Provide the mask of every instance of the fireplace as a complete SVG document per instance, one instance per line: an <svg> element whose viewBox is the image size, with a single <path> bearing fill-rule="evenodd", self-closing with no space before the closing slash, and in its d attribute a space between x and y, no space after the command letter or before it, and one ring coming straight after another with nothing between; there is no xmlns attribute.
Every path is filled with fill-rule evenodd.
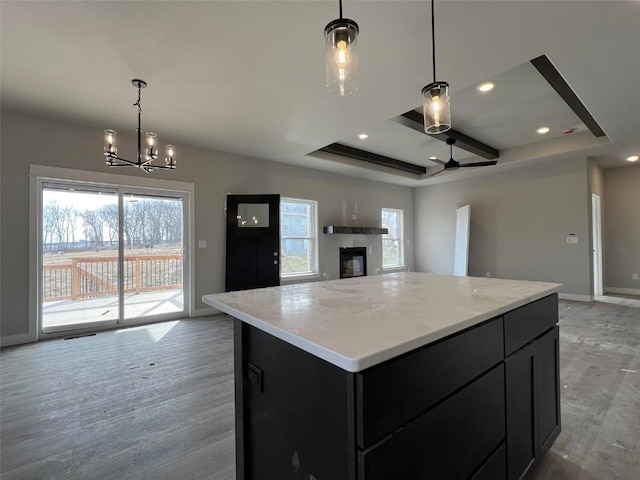
<svg viewBox="0 0 640 480"><path fill-rule="evenodd" d="M367 275L367 247L342 247L340 250L340 278L347 278L365 276Z"/></svg>

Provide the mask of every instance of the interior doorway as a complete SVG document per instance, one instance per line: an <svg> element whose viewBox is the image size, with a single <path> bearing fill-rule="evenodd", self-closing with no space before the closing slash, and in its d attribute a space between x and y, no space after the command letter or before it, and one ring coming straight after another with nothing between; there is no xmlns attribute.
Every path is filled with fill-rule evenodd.
<svg viewBox="0 0 640 480"><path fill-rule="evenodd" d="M601 197L596 194L592 194L592 237L593 253L593 281L594 295L599 296L603 296L603 272L602 249L602 227L601 204Z"/></svg>
<svg viewBox="0 0 640 480"><path fill-rule="evenodd" d="M465 205L456 209L456 222L453 275L458 276L468 276L469 245L470 233L470 205Z"/></svg>

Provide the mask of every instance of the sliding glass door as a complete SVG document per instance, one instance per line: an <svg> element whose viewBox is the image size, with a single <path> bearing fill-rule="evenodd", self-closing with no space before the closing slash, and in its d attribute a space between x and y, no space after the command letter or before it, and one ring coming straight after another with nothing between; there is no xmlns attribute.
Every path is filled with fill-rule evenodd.
<svg viewBox="0 0 640 480"><path fill-rule="evenodd" d="M119 246L118 223L118 192L114 189L93 189L88 187L45 184L42 190L41 257L41 279L42 323L44 331L67 330L79 325L92 326L116 324L119 318L118 258Z"/></svg>
<svg viewBox="0 0 640 480"><path fill-rule="evenodd" d="M124 324L133 324L186 315L185 288L188 271L184 248L187 229L186 194L108 185L104 186L58 182L43 182L41 187L40 256L40 323L43 333L97 329Z"/></svg>
<svg viewBox="0 0 640 480"><path fill-rule="evenodd" d="M184 311L183 270L183 205L182 198L126 193L124 197L124 220L123 224L124 244L124 319L133 319L161 314L180 312Z"/></svg>

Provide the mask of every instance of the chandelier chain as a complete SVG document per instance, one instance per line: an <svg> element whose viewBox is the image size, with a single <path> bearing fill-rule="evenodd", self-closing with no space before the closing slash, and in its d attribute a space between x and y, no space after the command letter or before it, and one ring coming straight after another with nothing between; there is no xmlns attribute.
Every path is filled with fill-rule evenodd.
<svg viewBox="0 0 640 480"><path fill-rule="evenodd" d="M141 103L141 88L142 87L138 86L138 96L137 101L132 105L138 107L138 113L140 113L142 112Z"/></svg>

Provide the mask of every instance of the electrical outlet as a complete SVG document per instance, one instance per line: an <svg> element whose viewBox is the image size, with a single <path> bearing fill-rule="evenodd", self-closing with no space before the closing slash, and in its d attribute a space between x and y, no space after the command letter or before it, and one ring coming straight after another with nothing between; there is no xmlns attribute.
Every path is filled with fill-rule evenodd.
<svg viewBox="0 0 640 480"><path fill-rule="evenodd" d="M491 277L491 272L486 272L486 277L489 278Z"/></svg>
<svg viewBox="0 0 640 480"><path fill-rule="evenodd" d="M638 273L633 273L632 276L632 280L639 280L639 276Z"/></svg>

